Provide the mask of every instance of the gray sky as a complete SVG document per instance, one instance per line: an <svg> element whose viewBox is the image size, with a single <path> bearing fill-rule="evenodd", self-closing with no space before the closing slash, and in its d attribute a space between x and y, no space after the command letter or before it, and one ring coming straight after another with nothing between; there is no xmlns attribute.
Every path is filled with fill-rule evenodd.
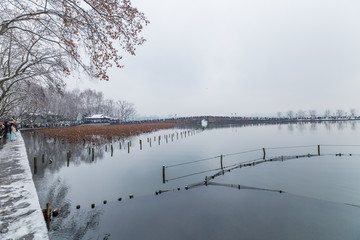
<svg viewBox="0 0 360 240"><path fill-rule="evenodd" d="M137 49L136 57L124 55L124 68L110 70L110 82L78 80L68 83L69 88L77 87L81 89L90 88L103 91L106 98L120 99L135 103L138 115L152 115L167 116L171 114L179 116L204 115L232 115L274 114L281 112L316 109L321 115L327 109L334 111L341 109L347 112L354 108L360 112L360 1L305 0L133 0L133 5L146 14L151 23L145 29L142 34L148 41Z"/></svg>

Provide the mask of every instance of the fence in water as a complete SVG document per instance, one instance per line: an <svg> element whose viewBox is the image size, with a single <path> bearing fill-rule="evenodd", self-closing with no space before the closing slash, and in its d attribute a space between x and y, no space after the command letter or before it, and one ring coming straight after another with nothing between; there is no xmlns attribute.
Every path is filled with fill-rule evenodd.
<svg viewBox="0 0 360 240"><path fill-rule="evenodd" d="M230 184L213 182L212 180L220 176L239 168L255 166L260 164L279 161L286 161L294 159L307 158L323 156L335 156L339 157L346 156L360 156L360 145L306 145L302 146L296 146L276 147L262 148L226 154L217 155L217 156L194 160L170 165L166 166L162 166L162 171L163 183L179 179L210 172L214 173L205 177L204 181L190 184L184 187L185 190L202 186L212 185L226 187L241 189L249 189L284 193L284 191L276 189L257 188L257 187L235 184ZM204 162L207 161L218 161L218 167L174 177L170 178L166 178L166 169L170 172L172 168ZM255 157L250 159L244 158L236 163L227 164L227 159L231 157L238 159L246 154L250 154ZM181 191L180 187L172 189L164 189L155 191L155 195L173 191ZM343 150L346 148L358 148L359 153L339 152L339 149ZM284 154L280 155L276 153L283 153L287 150L297 151L299 153L290 155ZM299 149L311 150L306 153L299 151ZM118 197L116 201L121 202L124 198ZM134 195L130 194L127 199L133 199ZM48 210L46 212L47 219L50 219ZM91 208L95 208L95 203L91 203ZM108 200L104 200L102 204L107 204ZM76 209L80 209L80 205L76 205ZM71 153L68 153L68 157L71 157ZM47 210L51 207L47 206Z"/></svg>
<svg viewBox="0 0 360 240"><path fill-rule="evenodd" d="M352 147L360 147L360 145L333 145L326 144L322 145L310 145L294 146L276 147L262 148L238 152L235 153L223 154L211 157L190 161L169 165L163 165L162 168L163 183L175 180L205 173L210 172L218 171L219 172L211 176L211 178L218 176L235 169L238 168L253 166L267 162L278 161L282 161L306 157L310 158L310 157L331 155L338 156L360 156L360 153L345 153L335 152L334 148L335 149L340 149ZM213 160L219 161L219 167L191 173L186 174L181 176L166 178L166 169L169 169L182 166L194 164ZM227 157L239 157L251 153L251 158L245 158L241 161L227 165L225 165ZM286 150L295 150L303 148L304 149L311 150L306 153L303 151L300 153L287 155L287 154L276 154L280 149L282 153ZM268 154L271 150L272 154ZM276 150L275 154L272 151ZM325 149L327 151L322 151ZM330 151L328 150L330 147Z"/></svg>

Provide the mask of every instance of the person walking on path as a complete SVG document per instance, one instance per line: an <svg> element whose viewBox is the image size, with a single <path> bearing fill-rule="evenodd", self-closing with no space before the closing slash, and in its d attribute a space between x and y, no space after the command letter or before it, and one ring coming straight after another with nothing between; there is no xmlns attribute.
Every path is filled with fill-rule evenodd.
<svg viewBox="0 0 360 240"><path fill-rule="evenodd" d="M12 123L11 122L10 129L10 135L9 140L13 141L16 140L16 129L14 124Z"/></svg>
<svg viewBox="0 0 360 240"><path fill-rule="evenodd" d="M8 136L7 136L10 130L10 129L8 121L5 121L4 124L4 130L3 139L6 140Z"/></svg>

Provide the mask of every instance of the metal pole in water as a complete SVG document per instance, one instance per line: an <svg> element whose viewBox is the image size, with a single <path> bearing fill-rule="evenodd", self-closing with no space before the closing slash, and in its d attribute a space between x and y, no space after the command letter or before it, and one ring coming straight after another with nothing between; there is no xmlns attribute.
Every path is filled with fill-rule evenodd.
<svg viewBox="0 0 360 240"><path fill-rule="evenodd" d="M318 156L320 156L320 145L318 145Z"/></svg>
<svg viewBox="0 0 360 240"><path fill-rule="evenodd" d="M162 169L163 183L164 185L165 183L165 167L163 164Z"/></svg>
<svg viewBox="0 0 360 240"><path fill-rule="evenodd" d="M223 169L223 157L224 156L220 155L220 159L221 169Z"/></svg>
<svg viewBox="0 0 360 240"><path fill-rule="evenodd" d="M266 155L265 148L263 148L263 159L265 159Z"/></svg>

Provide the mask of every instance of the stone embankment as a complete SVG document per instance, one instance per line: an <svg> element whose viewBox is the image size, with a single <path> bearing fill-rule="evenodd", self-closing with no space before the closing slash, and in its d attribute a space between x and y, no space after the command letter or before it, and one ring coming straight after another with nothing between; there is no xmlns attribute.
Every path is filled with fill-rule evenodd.
<svg viewBox="0 0 360 240"><path fill-rule="evenodd" d="M39 203L39 201L33 180L31 171L28 160L24 142L20 133L17 133L17 139L14 141L7 141L6 143L1 140L0 151L0 239L13 240L17 239L26 240L45 240L49 239L45 222Z"/></svg>

